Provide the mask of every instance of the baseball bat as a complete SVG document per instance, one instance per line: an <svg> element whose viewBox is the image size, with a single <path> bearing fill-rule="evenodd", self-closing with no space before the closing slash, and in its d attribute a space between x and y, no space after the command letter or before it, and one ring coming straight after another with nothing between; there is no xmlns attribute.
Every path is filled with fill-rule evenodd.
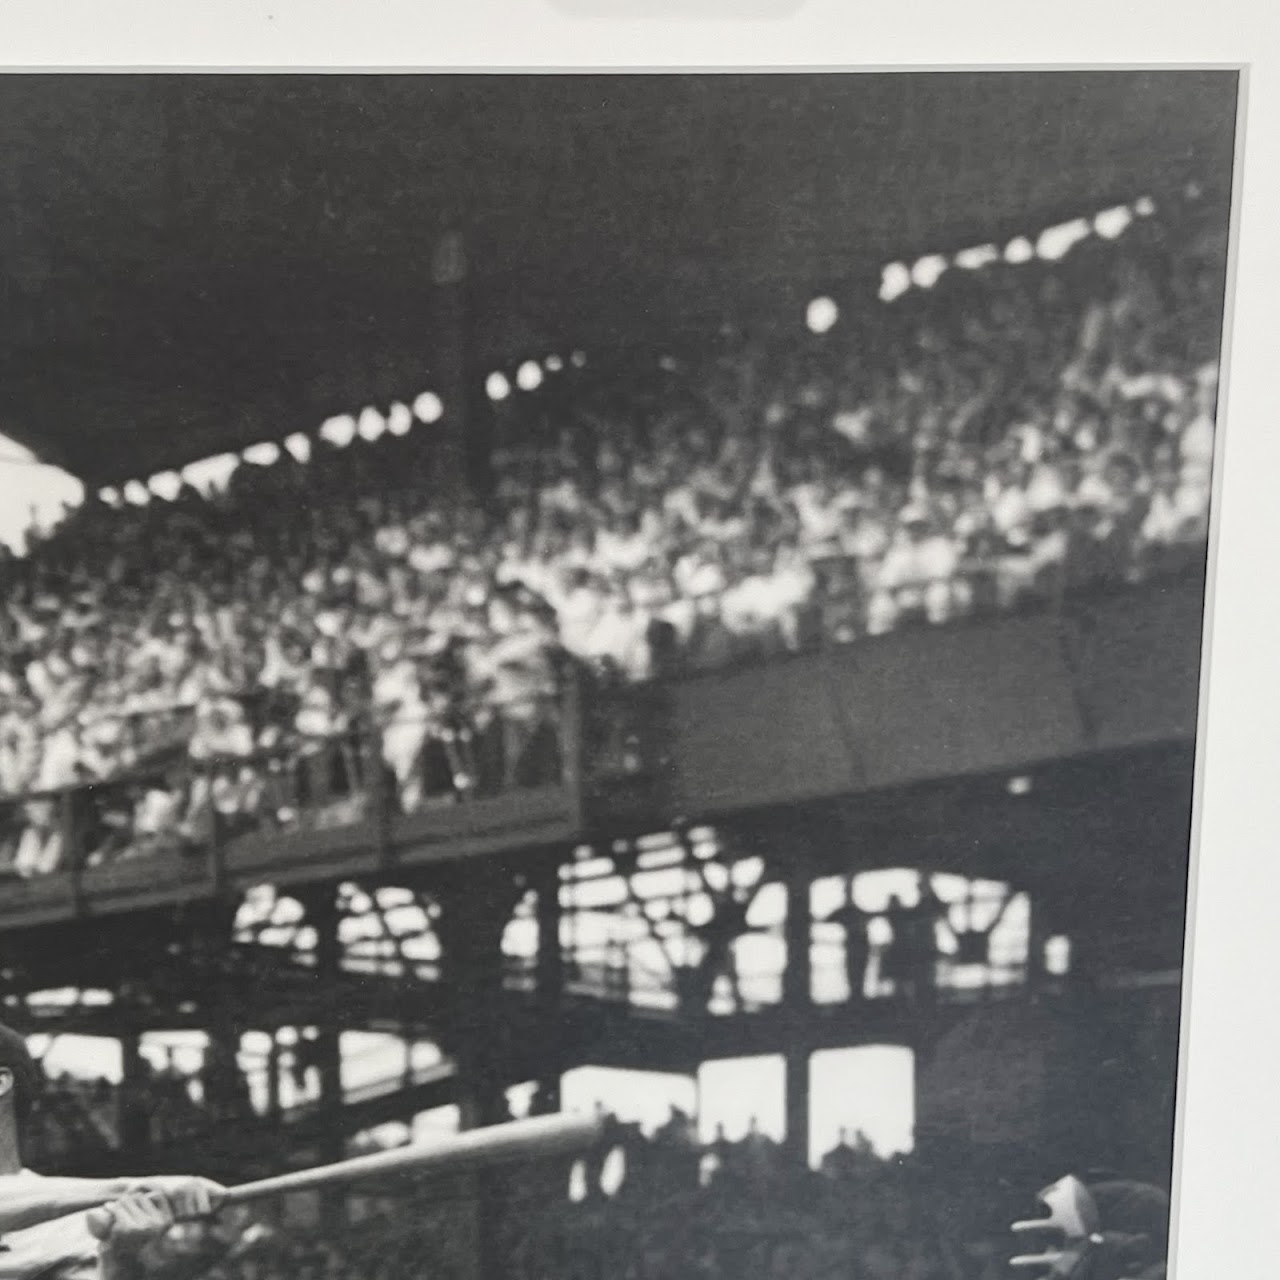
<svg viewBox="0 0 1280 1280"><path fill-rule="evenodd" d="M468 1173L527 1160L577 1154L600 1142L606 1131L607 1119L598 1116L586 1117L551 1115L462 1132L436 1143L407 1146L268 1177L228 1188L223 1206L239 1205L264 1197L396 1174L431 1175ZM89 1227L101 1239L110 1232L110 1210L99 1209L89 1212Z"/></svg>

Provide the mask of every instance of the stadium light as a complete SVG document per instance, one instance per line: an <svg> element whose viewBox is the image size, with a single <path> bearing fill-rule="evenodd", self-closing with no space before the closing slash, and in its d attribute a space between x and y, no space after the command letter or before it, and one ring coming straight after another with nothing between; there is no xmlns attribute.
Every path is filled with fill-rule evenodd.
<svg viewBox="0 0 1280 1280"><path fill-rule="evenodd" d="M413 405L413 411L418 420L428 425L435 423L443 416L444 408L441 398L434 392L428 391L420 394L415 398Z"/></svg>
<svg viewBox="0 0 1280 1280"><path fill-rule="evenodd" d="M564 364L563 359L557 354L552 354L547 356L544 362L544 366L548 372L555 373L562 371Z"/></svg>
<svg viewBox="0 0 1280 1280"><path fill-rule="evenodd" d="M1035 249L1029 240L1023 236L1019 236L1008 243L1004 251L1004 258L1007 263L1018 265L1031 261L1035 256Z"/></svg>
<svg viewBox="0 0 1280 1280"><path fill-rule="evenodd" d="M1094 231L1103 239L1116 239L1133 221L1133 212L1126 206L1121 205L1099 212L1093 220Z"/></svg>
<svg viewBox="0 0 1280 1280"><path fill-rule="evenodd" d="M580 350L575 350L571 356L571 362L574 367L580 369L585 367L587 363L586 354Z"/></svg>
<svg viewBox="0 0 1280 1280"><path fill-rule="evenodd" d="M384 434L387 428L386 419L372 406L367 406L361 411L357 424L357 430L362 439L371 442L376 440Z"/></svg>
<svg viewBox="0 0 1280 1280"><path fill-rule="evenodd" d="M911 280L919 287L923 289L931 289L947 268L947 261L941 254L933 254L920 258L911 269Z"/></svg>
<svg viewBox="0 0 1280 1280"><path fill-rule="evenodd" d="M206 495L225 487L231 476L239 467L241 459L234 453L224 453L190 464L181 471L182 479Z"/></svg>
<svg viewBox="0 0 1280 1280"><path fill-rule="evenodd" d="M1071 951L1070 938L1058 934L1046 940L1044 947L1044 960L1046 972L1054 976L1063 976L1070 971Z"/></svg>
<svg viewBox="0 0 1280 1280"><path fill-rule="evenodd" d="M110 506L115 507L119 506L122 500L122 497L118 489L108 486L99 490L97 495L100 501Z"/></svg>
<svg viewBox="0 0 1280 1280"><path fill-rule="evenodd" d="M413 427L414 417L409 407L401 402L396 402L391 405L387 417L386 426L389 433L394 436L401 437L408 434Z"/></svg>
<svg viewBox="0 0 1280 1280"><path fill-rule="evenodd" d="M820 296L810 300L806 310L806 325L812 333L820 335L829 332L839 318L839 310L837 305L830 297Z"/></svg>
<svg viewBox="0 0 1280 1280"><path fill-rule="evenodd" d="M1134 203L1133 209L1135 214L1140 217L1150 217L1155 213L1157 207L1153 199L1149 196L1144 195L1138 198Z"/></svg>
<svg viewBox="0 0 1280 1280"><path fill-rule="evenodd" d="M491 401L498 402L506 399L510 393L510 385L505 375L496 370L487 377L485 385L486 394Z"/></svg>
<svg viewBox="0 0 1280 1280"><path fill-rule="evenodd" d="M1090 235L1093 230L1088 220L1081 218L1045 229L1038 237L1035 248L1036 255L1042 259L1055 262L1066 256L1073 246Z"/></svg>
<svg viewBox="0 0 1280 1280"><path fill-rule="evenodd" d="M321 438L338 448L346 448L355 437L357 429L355 419L348 414L334 416L328 419L320 426L319 433Z"/></svg>
<svg viewBox="0 0 1280 1280"><path fill-rule="evenodd" d="M124 487L123 493L126 501L137 506L147 506L152 496L145 485L140 480L131 480Z"/></svg>
<svg viewBox="0 0 1280 1280"><path fill-rule="evenodd" d="M1032 779L1025 775L1018 775L1010 778L1007 783L1007 789L1010 795L1017 796L1022 796L1030 793L1032 789Z"/></svg>
<svg viewBox="0 0 1280 1280"><path fill-rule="evenodd" d="M280 450L278 445L270 440L247 447L241 454L244 461L251 464L261 466L269 466L274 464L280 459Z"/></svg>
<svg viewBox="0 0 1280 1280"><path fill-rule="evenodd" d="M911 286L911 274L906 265L900 262L893 262L884 267L882 273L882 281L879 295L882 301L887 302L892 301L907 291Z"/></svg>
<svg viewBox="0 0 1280 1280"><path fill-rule="evenodd" d="M299 462L305 464L311 459L311 442L307 435L301 432L290 434L283 442L286 450Z"/></svg>
<svg viewBox="0 0 1280 1280"><path fill-rule="evenodd" d="M167 471L151 476L147 482L147 487L152 494L165 501L172 501L176 498L182 487L182 478L176 471Z"/></svg>
<svg viewBox="0 0 1280 1280"><path fill-rule="evenodd" d="M531 392L535 390L542 384L543 374L541 366L535 360L527 360L519 366L516 375L516 384L522 391Z"/></svg>
<svg viewBox="0 0 1280 1280"><path fill-rule="evenodd" d="M959 251L953 259L955 266L967 270L976 270L1000 259L1000 252L994 244L986 244Z"/></svg>

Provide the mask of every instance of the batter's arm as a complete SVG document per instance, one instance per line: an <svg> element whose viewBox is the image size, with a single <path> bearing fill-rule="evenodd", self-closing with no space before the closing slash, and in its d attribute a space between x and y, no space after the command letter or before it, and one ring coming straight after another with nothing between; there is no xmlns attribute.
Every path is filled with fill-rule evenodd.
<svg viewBox="0 0 1280 1280"><path fill-rule="evenodd" d="M98 1179L33 1177L14 1175L0 1176L0 1237L46 1222L92 1209L127 1194L141 1180L128 1178Z"/></svg>

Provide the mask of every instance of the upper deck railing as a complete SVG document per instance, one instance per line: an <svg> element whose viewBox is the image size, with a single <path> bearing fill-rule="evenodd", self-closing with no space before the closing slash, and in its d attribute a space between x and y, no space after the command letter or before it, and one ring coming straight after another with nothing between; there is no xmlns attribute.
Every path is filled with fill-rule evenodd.
<svg viewBox="0 0 1280 1280"><path fill-rule="evenodd" d="M242 754L168 760L106 780L0 800L0 836L8 852L0 895L0 924L17 925L215 895L265 880L294 882L389 869L404 857L415 862L565 838L580 827L577 803L580 766L578 683L571 677L558 695L490 707L483 726L458 727L435 717L403 717L379 724L357 723L332 736L295 735L279 745Z"/></svg>
<svg viewBox="0 0 1280 1280"><path fill-rule="evenodd" d="M408 719L380 725L358 723L331 738L292 737L286 744L245 755L172 761L110 780L0 801L0 929L211 896L265 881L285 884L332 879L475 854L572 843L620 829L884 790L929 780L990 773L1097 752L1195 740L1204 577L1185 573L1132 587L1062 597L1053 607L919 626L849 644L825 643L793 653L628 685L606 685L579 669L568 670L559 695L491 708L482 726Z"/></svg>

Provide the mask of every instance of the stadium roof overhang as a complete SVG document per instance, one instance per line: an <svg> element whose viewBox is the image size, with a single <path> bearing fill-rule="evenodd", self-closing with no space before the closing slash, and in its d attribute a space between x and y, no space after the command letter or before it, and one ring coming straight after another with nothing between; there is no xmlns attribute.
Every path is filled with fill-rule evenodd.
<svg viewBox="0 0 1280 1280"><path fill-rule="evenodd" d="M430 385L431 255L441 232L458 227L468 234L475 351L493 362L611 340L646 340L762 304L775 308L900 256L995 240L1194 178L1228 188L1237 90L1234 72L914 73L910 75L507 76L7 76L0 84L0 378L0 431L90 482L108 483L315 426L327 415L407 396Z"/></svg>

